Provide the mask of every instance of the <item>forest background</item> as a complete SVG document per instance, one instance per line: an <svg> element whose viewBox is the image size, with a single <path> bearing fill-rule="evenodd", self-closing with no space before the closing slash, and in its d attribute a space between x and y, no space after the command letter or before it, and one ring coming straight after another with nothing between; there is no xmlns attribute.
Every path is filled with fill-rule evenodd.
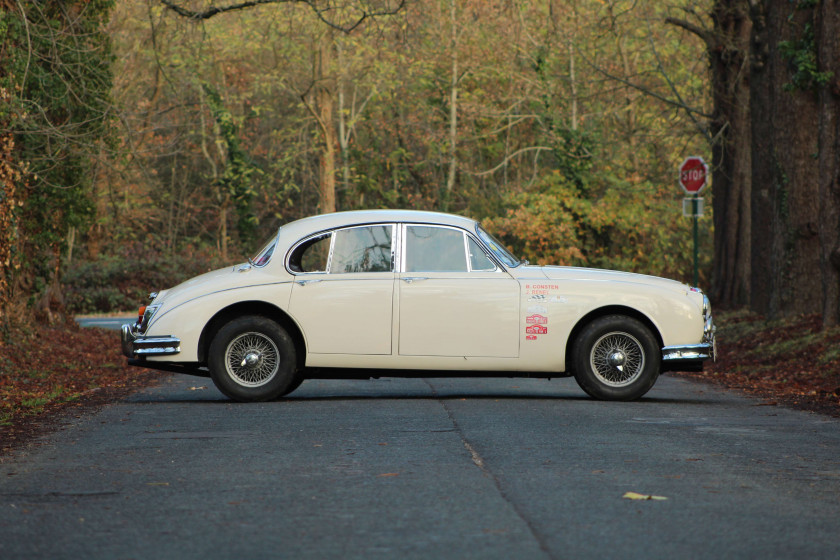
<svg viewBox="0 0 840 560"><path fill-rule="evenodd" d="M0 322L29 313L50 321L61 314L132 309L151 292L208 269L241 261L281 224L319 212L368 208L408 208L450 211L479 219L518 254L532 262L612 268L690 280L692 273L691 220L684 218L676 168L687 155L702 155L711 163L713 180L705 192L706 216L700 220L700 283L722 307L745 305L769 317L818 312L825 326L836 325L840 311L840 211L840 137L837 114L840 91L840 6L833 0L531 0L260 0L233 4L220 1L0 0Z"/></svg>

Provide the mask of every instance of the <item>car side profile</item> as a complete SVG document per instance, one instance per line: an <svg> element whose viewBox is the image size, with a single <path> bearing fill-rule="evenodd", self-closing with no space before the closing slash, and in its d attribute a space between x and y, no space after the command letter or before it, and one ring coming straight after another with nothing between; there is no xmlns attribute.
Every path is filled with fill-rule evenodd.
<svg viewBox="0 0 840 560"><path fill-rule="evenodd" d="M238 401L264 401L290 393L305 379L393 377L574 377L584 392L597 399L630 400L644 396L664 370L701 370L704 362L715 357L715 330L708 298L698 289L672 280L630 273L571 267L532 266L514 257L473 219L435 212L376 210L333 213L305 218L282 226L249 262L210 272L155 294L134 323L122 326L122 349L132 365L211 377L221 392Z"/></svg>

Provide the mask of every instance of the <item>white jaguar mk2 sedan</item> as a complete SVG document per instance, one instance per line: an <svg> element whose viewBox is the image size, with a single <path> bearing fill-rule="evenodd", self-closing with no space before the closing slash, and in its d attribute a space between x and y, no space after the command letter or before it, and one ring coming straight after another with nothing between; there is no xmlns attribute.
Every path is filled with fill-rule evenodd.
<svg viewBox="0 0 840 560"><path fill-rule="evenodd" d="M708 298L699 290L672 280L635 274L582 268L531 266L517 259L476 222L460 216L418 211L357 211L314 216L283 225L250 262L210 272L153 295L151 303L141 308L138 322L122 326L122 349L132 365L211 377L223 394L238 401L262 401L285 395L310 378L341 378L479 376L548 378L573 376L585 392L598 399L629 400L644 396L664 370L698 370L715 355L714 327Z"/></svg>

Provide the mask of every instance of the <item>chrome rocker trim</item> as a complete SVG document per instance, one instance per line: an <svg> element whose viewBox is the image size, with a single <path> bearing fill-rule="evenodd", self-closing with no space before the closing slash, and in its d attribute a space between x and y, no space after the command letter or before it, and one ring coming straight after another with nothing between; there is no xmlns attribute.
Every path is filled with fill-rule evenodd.
<svg viewBox="0 0 840 560"><path fill-rule="evenodd" d="M180 353L180 339L173 336L165 336L145 337L136 333L136 325L130 324L124 324L121 328L121 341L122 351L125 356L129 358L133 358L137 356L160 356L175 355Z"/></svg>

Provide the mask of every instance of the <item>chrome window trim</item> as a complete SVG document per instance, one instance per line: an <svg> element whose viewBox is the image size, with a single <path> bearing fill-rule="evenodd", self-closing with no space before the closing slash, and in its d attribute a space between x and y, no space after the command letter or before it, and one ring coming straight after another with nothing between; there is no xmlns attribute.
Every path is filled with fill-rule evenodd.
<svg viewBox="0 0 840 560"><path fill-rule="evenodd" d="M332 273L331 270L336 239L338 232L354 229L365 228L369 228L381 226L390 226L391 230L391 269L389 272L393 274L395 272L394 267L394 258L393 260L394 251L395 233L396 223L392 222L376 222L378 223L362 224L339 227L331 231L332 235L331 244L327 268L327 274L361 274L358 272L350 272ZM362 272L365 273L373 273L371 272Z"/></svg>
<svg viewBox="0 0 840 560"><path fill-rule="evenodd" d="M333 231L329 230L324 230L308 235L293 244L290 250L288 250L285 258L284 265L287 272L295 276L305 274L325 274L327 271L312 271L314 272L296 271L292 270L290 266L290 259L292 254L302 245L315 238L324 237L328 234L332 237ZM329 263L329 254L328 258L327 267ZM332 239L330 243L332 244Z"/></svg>
<svg viewBox="0 0 840 560"><path fill-rule="evenodd" d="M344 226L340 226L330 230L322 230L304 237L292 245L291 249L287 252L284 263L286 271L294 276L314 274L331 274L330 270L332 263L336 234L340 231L365 227L387 226L391 226L391 252L392 268L391 273L396 272L396 263L395 258L397 233L399 229L397 222L375 222L377 223L356 224ZM309 272L303 271L295 271L290 268L290 261L291 255L303 244L315 238L324 237L330 235L330 247L326 266L326 270ZM357 273L334 273L337 274L359 274Z"/></svg>
<svg viewBox="0 0 840 560"><path fill-rule="evenodd" d="M501 269L499 263L493 258L492 254L488 253L487 248L475 237L465 230L465 241L467 253L467 259L470 272L484 272L488 273L497 272L504 272L504 269ZM494 270L472 270L472 259L470 258L469 247L469 240L472 239L494 267Z"/></svg>
<svg viewBox="0 0 840 560"><path fill-rule="evenodd" d="M257 254L253 259L249 259L249 264L254 268L263 268L269 264L272 260L278 248L280 232L282 228L278 228L276 232L273 237L273 243L266 243L266 248L271 245L273 248L271 254L265 262L259 265L255 264L257 258L261 255L263 251Z"/></svg>
<svg viewBox="0 0 840 560"><path fill-rule="evenodd" d="M483 231L489 236L493 236L483 228L480 223L476 222L475 225L475 235L479 238L479 243L485 251L489 252L493 261L504 271L508 271L506 267L511 268L516 268L524 263L520 260L517 264L511 265L507 265L488 247L486 242L483 239L480 232ZM507 253L515 260L517 260L515 256L509 253L506 247L503 251Z"/></svg>

